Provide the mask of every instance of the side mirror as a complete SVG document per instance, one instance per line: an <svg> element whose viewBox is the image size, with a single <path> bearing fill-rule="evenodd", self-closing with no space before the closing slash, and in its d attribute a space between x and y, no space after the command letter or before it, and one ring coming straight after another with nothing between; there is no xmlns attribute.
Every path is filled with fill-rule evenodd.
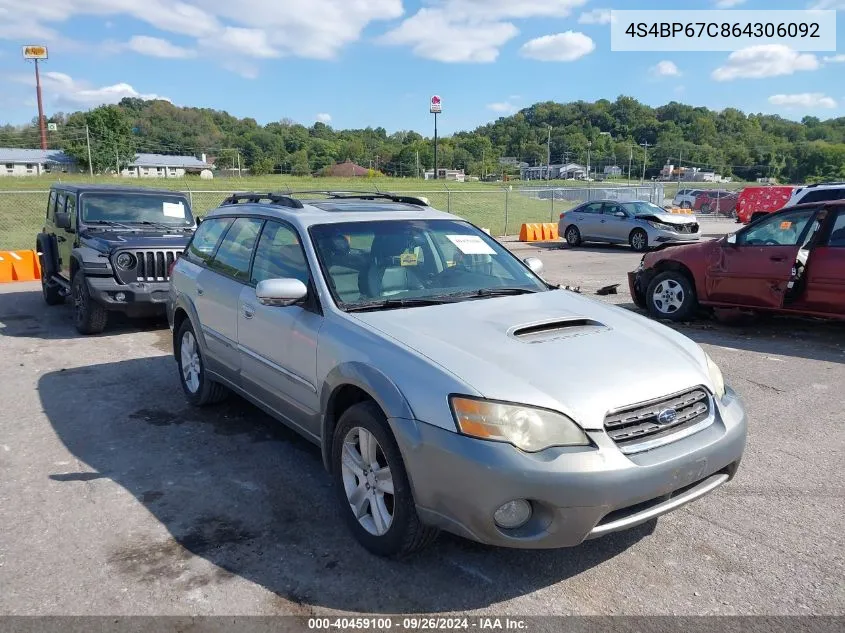
<svg viewBox="0 0 845 633"><path fill-rule="evenodd" d="M196 217L195 218L195 223L198 228L203 221L203 217L199 216L198 216Z"/></svg>
<svg viewBox="0 0 845 633"><path fill-rule="evenodd" d="M259 282L256 288L256 296L259 302L263 305L279 307L289 306L304 300L308 293L308 289L306 285L298 279L290 278L278 278L276 279L270 279Z"/></svg>
<svg viewBox="0 0 845 633"><path fill-rule="evenodd" d="M737 241L737 236L734 232L734 234L728 235L725 239L725 243L729 245L736 245Z"/></svg>
<svg viewBox="0 0 845 633"><path fill-rule="evenodd" d="M544 266L543 262L539 259L535 257L528 257L522 260L528 268L532 270L535 274L540 275L544 272Z"/></svg>
<svg viewBox="0 0 845 633"><path fill-rule="evenodd" d="M66 212L55 212L55 223L58 228L65 230L71 230L70 214Z"/></svg>
<svg viewBox="0 0 845 633"><path fill-rule="evenodd" d="M628 215L624 212L622 211L618 211L614 213L615 218L616 217L622 218L626 218L627 216Z"/></svg>

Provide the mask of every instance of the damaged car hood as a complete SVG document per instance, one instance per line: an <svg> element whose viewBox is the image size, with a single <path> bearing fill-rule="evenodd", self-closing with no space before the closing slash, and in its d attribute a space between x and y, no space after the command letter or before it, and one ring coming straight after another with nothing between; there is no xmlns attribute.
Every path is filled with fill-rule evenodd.
<svg viewBox="0 0 845 633"><path fill-rule="evenodd" d="M601 429L607 411L672 394L703 384L712 390L703 351L695 343L671 329L629 311L592 300L564 289L525 295L465 301L441 305L358 313L349 316L400 344L419 353L451 373L483 397L544 407L563 412L587 429Z"/></svg>
<svg viewBox="0 0 845 633"><path fill-rule="evenodd" d="M695 223L696 219L694 215L686 215L667 213L648 213L650 214L640 215L635 219L646 221L655 221L670 224L684 224Z"/></svg>

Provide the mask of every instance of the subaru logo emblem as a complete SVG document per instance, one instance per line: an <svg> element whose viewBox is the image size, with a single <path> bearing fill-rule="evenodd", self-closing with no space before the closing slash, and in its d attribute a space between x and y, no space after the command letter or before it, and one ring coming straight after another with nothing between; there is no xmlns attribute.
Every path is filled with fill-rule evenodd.
<svg viewBox="0 0 845 633"><path fill-rule="evenodd" d="M662 425L667 425L675 421L677 416L677 412L674 408L669 408L660 411L657 416L657 422Z"/></svg>

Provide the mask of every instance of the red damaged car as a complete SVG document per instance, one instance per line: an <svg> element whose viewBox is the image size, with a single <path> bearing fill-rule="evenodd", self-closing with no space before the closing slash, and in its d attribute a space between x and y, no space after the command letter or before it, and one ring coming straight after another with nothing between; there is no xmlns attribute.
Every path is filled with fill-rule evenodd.
<svg viewBox="0 0 845 633"><path fill-rule="evenodd" d="M768 214L735 233L720 239L652 251L644 256L638 269L628 275L630 291L635 303L656 318L678 321L690 319L701 307L718 308L737 308L825 317L845 320L845 201L799 205Z"/></svg>

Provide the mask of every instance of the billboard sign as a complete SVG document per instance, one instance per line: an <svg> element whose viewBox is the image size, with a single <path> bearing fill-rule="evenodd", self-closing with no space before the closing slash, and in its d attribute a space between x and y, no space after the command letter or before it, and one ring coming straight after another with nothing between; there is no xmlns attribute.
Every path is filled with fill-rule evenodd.
<svg viewBox="0 0 845 633"><path fill-rule="evenodd" d="M430 113L442 113L442 107L441 98L437 95L433 95L430 100Z"/></svg>
<svg viewBox="0 0 845 633"><path fill-rule="evenodd" d="M22 47L23 55L24 59L48 59L48 54L46 46L37 45L27 45Z"/></svg>

